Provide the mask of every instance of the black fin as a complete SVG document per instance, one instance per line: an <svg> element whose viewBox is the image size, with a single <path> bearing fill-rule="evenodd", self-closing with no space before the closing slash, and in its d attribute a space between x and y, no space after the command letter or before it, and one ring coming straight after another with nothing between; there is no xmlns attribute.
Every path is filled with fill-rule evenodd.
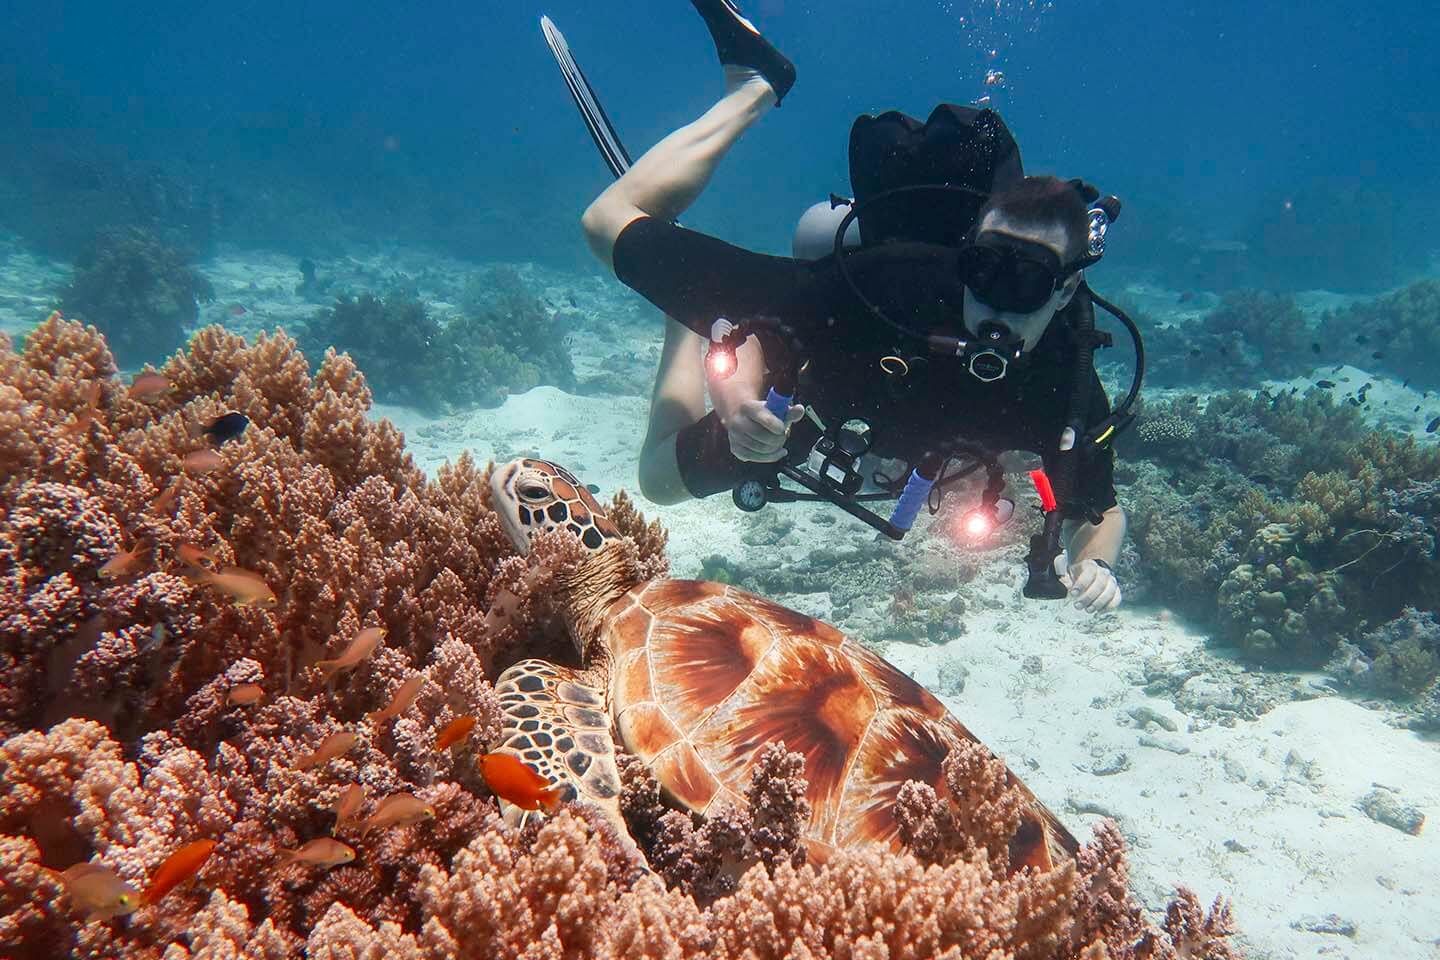
<svg viewBox="0 0 1440 960"><path fill-rule="evenodd" d="M572 55L564 37L548 16L541 16L542 30L574 100L595 143L612 174L617 178L623 175L633 163L630 157L599 101L595 92Z"/></svg>

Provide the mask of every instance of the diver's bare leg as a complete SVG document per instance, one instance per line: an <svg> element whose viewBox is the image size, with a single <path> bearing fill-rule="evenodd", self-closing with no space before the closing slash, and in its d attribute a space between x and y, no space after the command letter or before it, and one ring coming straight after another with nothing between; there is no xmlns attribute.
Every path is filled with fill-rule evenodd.
<svg viewBox="0 0 1440 960"><path fill-rule="evenodd" d="M582 226L591 249L602 262L611 267L614 242L627 225L643 215L673 221L696 200L710 180L718 164L743 133L777 103L775 93L765 79L756 77L740 84L695 121L671 133L639 158L632 167L589 206L582 218Z"/></svg>

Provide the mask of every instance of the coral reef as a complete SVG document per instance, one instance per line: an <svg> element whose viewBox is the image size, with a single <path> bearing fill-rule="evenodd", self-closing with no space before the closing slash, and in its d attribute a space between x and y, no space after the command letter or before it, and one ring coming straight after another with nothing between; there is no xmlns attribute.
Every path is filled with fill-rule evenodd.
<svg viewBox="0 0 1440 960"><path fill-rule="evenodd" d="M946 796L925 797L925 815L948 840L915 853L878 847L847 850L825 863L806 863L797 838L805 812L802 760L773 744L762 757L743 808L702 823L665 809L657 790L628 762L626 815L658 874L639 868L603 818L581 803L515 828L505 824L474 760L498 732L498 705L489 681L509 659L567 643L548 605L549 586L569 554L558 546L516 557L487 504L486 474L465 458L428 480L411 463L393 426L366 418L370 392L349 358L329 352L315 375L283 334L246 342L213 327L160 368L171 389L145 400L129 396L97 331L56 318L41 324L18 355L0 341L0 785L0 941L15 958L323 957L714 958L984 956L1117 958L1230 957L1228 913L1182 893L1160 926L1152 925L1127 891L1122 841L1112 828L1054 870L1013 869L1005 845L1018 795L988 752L968 747L949 761ZM87 862L142 890L174 850L197 839L218 844L195 878L112 919L84 922L58 871ZM435 814L409 826L370 829L336 810L357 784L365 792L359 817L396 792L411 792ZM196 428L230 409L251 418L249 430L220 449L220 467L201 476L182 474L182 456L205 445ZM665 533L618 496L610 511L640 567L663 574ZM334 678L314 664L339 654L364 627L385 629L379 649ZM280 861L278 854L331 835L357 852L353 859ZM475 745L434 752L434 730L462 714L476 717ZM424 677L415 701L396 717L369 718L412 677ZM266 581L270 602L216 589L241 572ZM345 746L321 764L301 761L323 742Z"/></svg>
<svg viewBox="0 0 1440 960"><path fill-rule="evenodd" d="M1324 392L1272 395L1262 391L1255 395L1233 393L1211 398L1202 412L1194 400L1167 402L1145 412L1147 423L1168 425L1181 418L1192 424L1188 443L1161 442L1160 431L1137 430L1130 449L1145 460L1125 466L1133 540L1154 597L1214 625L1221 636L1255 657L1318 667L1343 642L1400 616L1407 605L1432 608L1440 601L1436 536L1440 515L1434 494L1440 481L1440 450L1420 447L1413 439L1367 429L1352 406L1335 404ZM1391 690L1422 690L1433 678L1425 656L1405 656L1400 670L1414 676L1388 683ZM1376 657L1391 642L1374 638L1365 656ZM1398 653L1382 657L1382 672L1393 676Z"/></svg>
<svg viewBox="0 0 1440 960"><path fill-rule="evenodd" d="M198 303L214 299L210 283L190 268L186 254L162 242L155 234L136 226L101 231L90 248L76 260L74 279L61 295L61 311L83 322L93 323L107 338L109 346L120 363L129 368L148 361L157 361L183 344L186 331L198 321Z"/></svg>
<svg viewBox="0 0 1440 960"><path fill-rule="evenodd" d="M1431 279L1420 281L1376 299L1329 312L1321 318L1321 330L1327 350L1339 359L1357 355L1367 358L1360 364L1367 369L1389 372L1431 389L1440 388L1440 327L1434 320L1440 313L1440 280Z"/></svg>
<svg viewBox="0 0 1440 960"><path fill-rule="evenodd" d="M1343 686L1388 696L1424 696L1440 677L1440 623L1433 612L1406 608L1400 616L1361 635L1358 644L1342 642L1327 669Z"/></svg>
<svg viewBox="0 0 1440 960"><path fill-rule="evenodd" d="M425 305L409 293L395 292L382 299L367 293L355 298L345 294L307 323L299 341L308 354L320 355L328 346L351 355L383 399L433 410L499 405L509 393L523 392L543 383L569 389L576 383L566 339L569 330L561 315L549 313L514 270L500 268L470 281L462 297L463 314L443 323L431 316Z"/></svg>
<svg viewBox="0 0 1440 960"><path fill-rule="evenodd" d="M329 348L348 354L365 373L367 381L381 398L389 402L406 403L432 409L437 404L439 384L433 365L443 328L416 297L397 292L381 298L366 292L357 297L341 293L331 307L310 318L298 338L302 349L310 356L320 356Z"/></svg>
<svg viewBox="0 0 1440 960"><path fill-rule="evenodd" d="M1288 377L1308 370L1314 359L1307 346L1312 339L1307 320L1291 296L1243 289L1225 294L1220 303L1194 325L1163 327L1147 333L1147 383L1192 388L1199 382L1222 387L1246 387L1266 377Z"/></svg>

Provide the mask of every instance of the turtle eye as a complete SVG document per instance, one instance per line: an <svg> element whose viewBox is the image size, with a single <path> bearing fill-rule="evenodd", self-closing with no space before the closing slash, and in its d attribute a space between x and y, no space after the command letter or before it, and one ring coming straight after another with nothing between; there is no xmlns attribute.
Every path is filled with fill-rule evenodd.
<svg viewBox="0 0 1440 960"><path fill-rule="evenodd" d="M548 488L538 483L532 482L527 482L518 486L518 492L523 499L535 502L547 499L550 494Z"/></svg>

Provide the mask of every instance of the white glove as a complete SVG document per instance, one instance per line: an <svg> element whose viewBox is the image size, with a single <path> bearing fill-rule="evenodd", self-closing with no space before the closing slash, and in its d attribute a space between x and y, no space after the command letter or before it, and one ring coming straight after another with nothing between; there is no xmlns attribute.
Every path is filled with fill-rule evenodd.
<svg viewBox="0 0 1440 960"><path fill-rule="evenodd" d="M1072 566L1066 553L1062 552L1055 558L1054 569L1062 584L1067 588L1076 608L1092 613L1101 613L1118 607L1122 598L1121 589L1113 573L1107 565L1093 559L1086 559Z"/></svg>

